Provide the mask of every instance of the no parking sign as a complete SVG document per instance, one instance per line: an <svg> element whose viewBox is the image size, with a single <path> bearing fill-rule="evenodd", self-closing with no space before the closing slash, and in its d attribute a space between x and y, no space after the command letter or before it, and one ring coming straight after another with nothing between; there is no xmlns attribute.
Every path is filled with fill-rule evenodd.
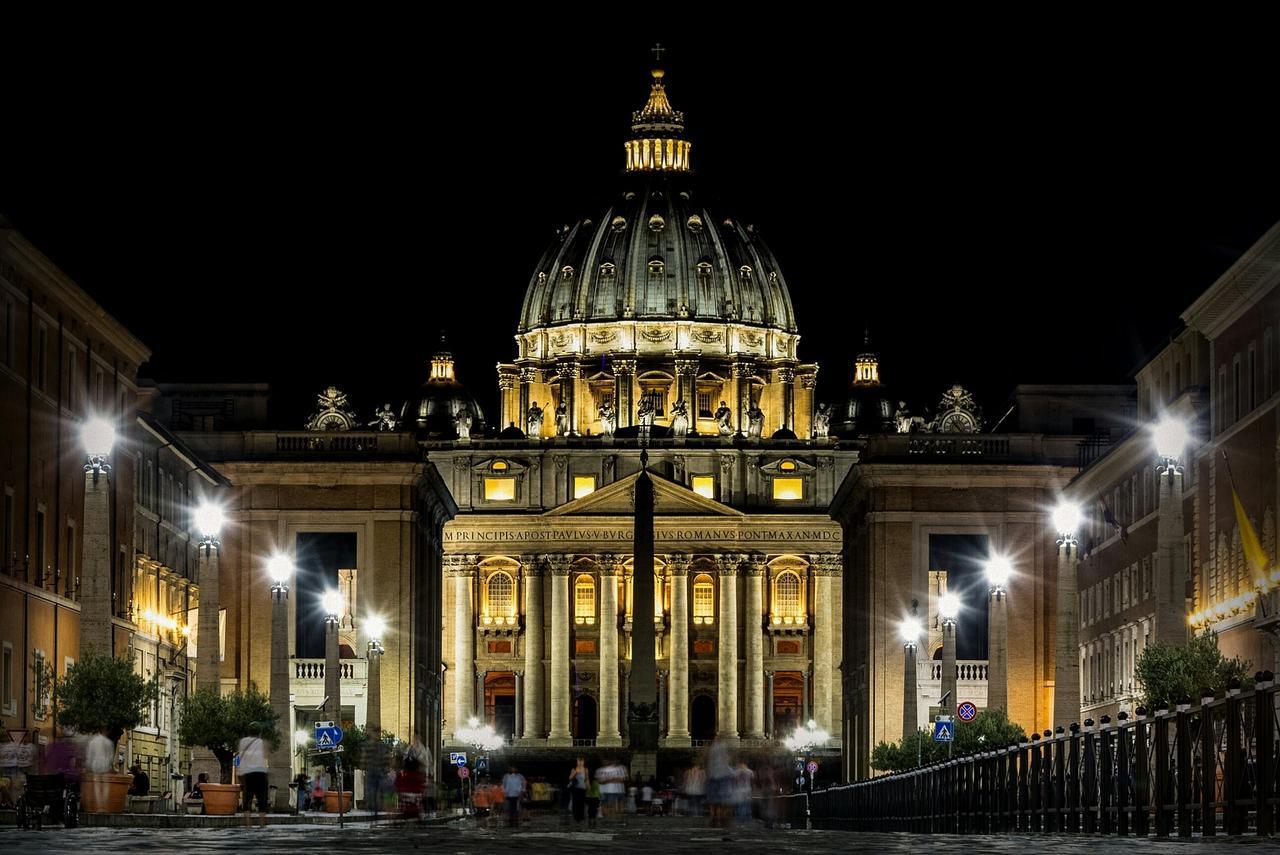
<svg viewBox="0 0 1280 855"><path fill-rule="evenodd" d="M976 717L977 711L976 705L972 702L967 701L960 703L957 709L957 714L960 719L965 722L971 721Z"/></svg>

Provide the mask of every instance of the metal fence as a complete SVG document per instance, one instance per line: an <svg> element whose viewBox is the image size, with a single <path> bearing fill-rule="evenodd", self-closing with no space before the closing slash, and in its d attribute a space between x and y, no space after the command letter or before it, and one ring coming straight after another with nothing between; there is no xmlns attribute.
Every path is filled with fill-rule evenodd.
<svg viewBox="0 0 1280 855"><path fill-rule="evenodd" d="M1185 703L1147 715L1140 709L1132 719L1122 712L1114 724L1109 717L1035 735L1028 742L957 757L913 770L784 798L784 810L793 827L803 827L807 812L815 828L932 833L1072 832L1126 836L1269 835L1277 824L1277 689L1271 672L1260 672L1253 691L1228 690L1224 698L1204 698L1197 708Z"/></svg>

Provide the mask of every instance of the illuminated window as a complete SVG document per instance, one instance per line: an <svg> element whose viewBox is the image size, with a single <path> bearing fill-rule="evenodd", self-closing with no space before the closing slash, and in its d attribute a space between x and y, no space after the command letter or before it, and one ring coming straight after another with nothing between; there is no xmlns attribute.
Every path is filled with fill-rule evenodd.
<svg viewBox="0 0 1280 855"><path fill-rule="evenodd" d="M664 614L664 607L665 603L664 596L665 592L662 577L655 572L654 577L654 607L653 614L655 618L662 618ZM633 613L634 591L634 576L629 574L626 578L625 612L627 620L631 620Z"/></svg>
<svg viewBox="0 0 1280 855"><path fill-rule="evenodd" d="M500 571L492 574L488 577L486 584L485 608L484 613L486 623L514 623L516 615L515 586L512 577L506 573Z"/></svg>
<svg viewBox="0 0 1280 855"><path fill-rule="evenodd" d="M574 499L582 498L594 492L596 488L596 480L595 476L587 475L589 476L574 476Z"/></svg>
<svg viewBox="0 0 1280 855"><path fill-rule="evenodd" d="M497 502L514 501L515 497L515 479L508 477L500 478L484 478L484 495L485 501Z"/></svg>
<svg viewBox="0 0 1280 855"><path fill-rule="evenodd" d="M715 499L715 480L714 476L706 475L701 476L694 476L692 479L692 488L695 493L710 499Z"/></svg>
<svg viewBox="0 0 1280 855"><path fill-rule="evenodd" d="M710 576L705 574L701 574L694 578L693 588L694 624L709 624L713 622L715 615L714 592L714 584Z"/></svg>
<svg viewBox="0 0 1280 855"><path fill-rule="evenodd" d="M667 391L665 387L645 387L642 393L645 398L649 400L652 405L655 417L662 417L666 416L665 407L667 396Z"/></svg>
<svg viewBox="0 0 1280 855"><path fill-rule="evenodd" d="M505 471L508 469L508 465L505 461L501 460L497 460L492 463L491 468L494 471Z"/></svg>
<svg viewBox="0 0 1280 855"><path fill-rule="evenodd" d="M777 501L795 501L803 499L803 479L797 477L773 478L773 498Z"/></svg>
<svg viewBox="0 0 1280 855"><path fill-rule="evenodd" d="M779 469L782 471L786 471L791 472L796 470L796 463L792 460L783 460L779 465Z"/></svg>
<svg viewBox="0 0 1280 855"><path fill-rule="evenodd" d="M575 580L575 622L581 624L593 624L595 620L596 589L594 581L590 575L582 574Z"/></svg>
<svg viewBox="0 0 1280 855"><path fill-rule="evenodd" d="M790 571L786 571L779 574L774 580L774 598L772 612L773 623L803 623L803 607L801 593L801 580L797 573Z"/></svg>

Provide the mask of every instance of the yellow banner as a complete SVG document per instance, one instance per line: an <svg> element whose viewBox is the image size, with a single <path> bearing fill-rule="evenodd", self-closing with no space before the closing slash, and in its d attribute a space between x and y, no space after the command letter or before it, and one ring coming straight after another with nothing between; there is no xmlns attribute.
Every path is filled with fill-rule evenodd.
<svg viewBox="0 0 1280 855"><path fill-rule="evenodd" d="M1254 527L1246 514L1240 499L1233 486L1232 495L1235 512L1240 532L1244 556L1248 564L1255 574L1255 579L1265 581L1265 575L1269 561Z"/></svg>

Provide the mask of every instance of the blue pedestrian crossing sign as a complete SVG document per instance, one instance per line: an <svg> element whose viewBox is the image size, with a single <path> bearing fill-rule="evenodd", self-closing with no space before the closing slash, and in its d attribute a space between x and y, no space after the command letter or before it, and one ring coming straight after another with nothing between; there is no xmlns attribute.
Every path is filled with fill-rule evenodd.
<svg viewBox="0 0 1280 855"><path fill-rule="evenodd" d="M933 741L940 742L954 742L954 722L950 720L939 720L934 722Z"/></svg>
<svg viewBox="0 0 1280 855"><path fill-rule="evenodd" d="M315 733L314 737L318 749L332 749L339 745L342 741L343 736L341 727L334 726L332 722L317 722L315 725Z"/></svg>

